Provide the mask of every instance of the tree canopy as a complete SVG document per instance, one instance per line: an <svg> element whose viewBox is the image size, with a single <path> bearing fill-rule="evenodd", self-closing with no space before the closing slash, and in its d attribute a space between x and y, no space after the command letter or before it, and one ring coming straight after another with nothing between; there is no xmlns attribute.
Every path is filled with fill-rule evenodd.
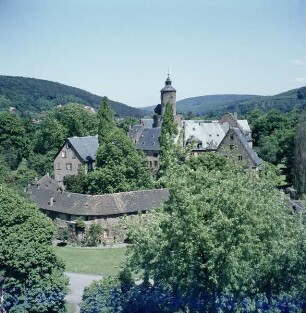
<svg viewBox="0 0 306 313"><path fill-rule="evenodd" d="M113 130L115 126L115 123L113 113L108 103L108 101L107 97L103 97L102 102L98 110L97 119L98 117L98 136L99 144L101 145L106 139Z"/></svg>
<svg viewBox="0 0 306 313"><path fill-rule="evenodd" d="M153 181L148 170L146 159L142 152L136 150L135 146L123 131L119 129L116 129L108 135L108 136L100 146L97 153L97 166L96 170L88 174L87 180L88 192L91 193L109 193L134 190L147 189L153 187Z"/></svg>
<svg viewBox="0 0 306 313"><path fill-rule="evenodd" d="M51 222L40 212L36 206L28 201L6 186L1 183L0 192L0 274L5 277L4 292L4 307L7 312L54 313L65 312L65 302L64 298L66 293L67 279L63 276L64 268L63 262L59 260L53 251L51 241L55 232L55 228Z"/></svg>
<svg viewBox="0 0 306 313"><path fill-rule="evenodd" d="M127 312L128 304L134 301L136 308L144 307L146 312L272 312L301 312L306 303L306 266L305 262L306 250L305 216L292 214L283 194L275 188L267 173L260 176L254 171L244 173L242 168L231 161L220 156L204 155L197 159L196 166L192 158L184 164L174 164L167 181L170 188L170 199L163 207L143 217L138 226L133 225L130 229L129 237L133 244L129 249L128 260L124 268L126 272L133 272L138 281L144 281L139 285L122 284L121 278L110 286L102 286L103 294L97 295L97 301L106 301L105 312Z"/></svg>
<svg viewBox="0 0 306 313"><path fill-rule="evenodd" d="M301 115L296 129L294 141L295 145L294 152L294 184L298 192L298 194L301 198L304 195L306 198L306 109Z"/></svg>

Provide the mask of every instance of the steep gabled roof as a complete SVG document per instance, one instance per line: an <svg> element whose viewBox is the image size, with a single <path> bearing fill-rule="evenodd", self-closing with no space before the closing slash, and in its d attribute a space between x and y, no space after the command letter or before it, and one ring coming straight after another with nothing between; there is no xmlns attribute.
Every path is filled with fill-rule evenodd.
<svg viewBox="0 0 306 313"><path fill-rule="evenodd" d="M295 213L305 213L306 211L306 201L304 200L290 200L290 204L291 204L293 209Z"/></svg>
<svg viewBox="0 0 306 313"><path fill-rule="evenodd" d="M228 129L228 123L221 124L217 121L193 120L184 120L184 125L185 139L186 143L190 142L195 136L198 140L202 142L201 148L202 150L211 149L216 149L219 145L224 137Z"/></svg>
<svg viewBox="0 0 306 313"><path fill-rule="evenodd" d="M261 158L260 159L254 150L250 147L244 135L240 129L238 128L233 128L233 130L237 136L237 137L246 150L250 157L253 161L257 168L261 163L262 165L263 161Z"/></svg>
<svg viewBox="0 0 306 313"><path fill-rule="evenodd" d="M71 137L67 139L72 146L80 157L84 162L93 161L95 161L97 152L99 146L98 141L98 136L96 135L97 136L76 137Z"/></svg>
<svg viewBox="0 0 306 313"><path fill-rule="evenodd" d="M48 189L53 191L57 191L60 187L59 184L48 175L46 175L41 178L41 179L36 182L36 186L40 188Z"/></svg>
<svg viewBox="0 0 306 313"><path fill-rule="evenodd" d="M243 131L243 132L247 133L251 132L251 129L249 125L247 120L237 120L237 121L239 125Z"/></svg>
<svg viewBox="0 0 306 313"><path fill-rule="evenodd" d="M159 151L160 149L159 139L161 132L161 128L153 128L149 129L144 129L141 135L137 144L137 149L140 150L150 150Z"/></svg>

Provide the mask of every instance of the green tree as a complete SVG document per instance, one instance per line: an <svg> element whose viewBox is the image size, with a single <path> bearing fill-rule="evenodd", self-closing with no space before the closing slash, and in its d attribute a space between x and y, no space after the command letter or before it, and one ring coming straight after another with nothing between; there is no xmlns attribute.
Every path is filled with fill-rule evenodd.
<svg viewBox="0 0 306 313"><path fill-rule="evenodd" d="M92 194L103 193L108 193L144 189L150 188L154 185L150 174L148 170L147 163L145 157L141 152L136 150L135 146L123 131L119 129L115 129L103 142L100 146L97 153L97 166L95 171L89 173L86 178L87 184L87 191Z"/></svg>
<svg viewBox="0 0 306 313"><path fill-rule="evenodd" d="M130 228L129 238L133 241L129 254L128 267L136 273L138 279L152 279L155 285L161 284L168 287L181 303L184 311L197 312L243 312L259 312L261 304L267 306L271 312L286 312L297 300L305 303L306 285L306 265L304 260L306 256L305 217L301 215L293 215L282 193L275 189L274 184L264 175L260 179L255 171L243 173L243 169L226 160L217 168L211 168L212 156L208 156L207 163L204 155L200 166L190 166L188 161L185 165L176 165L168 181L171 192L170 200L159 210L149 215L149 223L144 222ZM302 312L302 307L298 305L290 312ZM284 311L278 309L282 302L284 306ZM221 161L216 159L217 164Z"/></svg>
<svg viewBox="0 0 306 313"><path fill-rule="evenodd" d="M173 107L172 106L170 102L167 102L165 107L165 111L162 122L161 133L161 145L162 143L163 135L167 134L171 136L173 136L177 135L178 131L177 129L177 125L174 119Z"/></svg>
<svg viewBox="0 0 306 313"><path fill-rule="evenodd" d="M121 120L117 121L118 127L121 128L126 134L129 131L132 126L140 124L139 123L139 119L137 119L133 117L128 117Z"/></svg>
<svg viewBox="0 0 306 313"><path fill-rule="evenodd" d="M86 230L83 242L85 246L96 246L101 242L101 238L103 231L102 225L99 223L95 223L91 224L87 230Z"/></svg>
<svg viewBox="0 0 306 313"><path fill-rule="evenodd" d="M98 136L99 144L101 145L113 130L114 130L115 124L113 113L108 103L108 101L107 97L103 97L102 102L98 110L97 119L98 117Z"/></svg>
<svg viewBox="0 0 306 313"><path fill-rule="evenodd" d="M0 273L5 277L4 294L4 307L7 312L50 313L65 312L65 302L64 298L66 293L67 279L63 276L64 269L64 265L62 261L57 258L52 248L52 241L55 231L54 225L39 211L37 207L11 189L2 184L0 186L0 231L1 235L0 240Z"/></svg>
<svg viewBox="0 0 306 313"><path fill-rule="evenodd" d="M96 113L91 112L82 105L74 103L70 103L64 106L55 108L54 110L49 113L49 116L54 118L60 123L64 126L67 131L66 136L69 137L76 136L80 136L97 135L97 128L98 124L97 117Z"/></svg>
<svg viewBox="0 0 306 313"><path fill-rule="evenodd" d="M304 194L306 195L306 111L305 109L301 116L298 124L296 129L294 141L295 145L294 152L294 185L297 190L300 197Z"/></svg>
<svg viewBox="0 0 306 313"><path fill-rule="evenodd" d="M161 130L161 134L159 139L160 147L160 167L158 177L164 176L166 172L171 166L172 162L174 162L177 158L177 148L174 142L175 137L178 133L177 126L174 120L173 109L171 103L167 102L166 104L165 111L162 122Z"/></svg>
<svg viewBox="0 0 306 313"><path fill-rule="evenodd" d="M30 150L30 141L27 135L25 126L23 121L21 117L15 113L7 112L0 112L0 146L6 161L12 169L16 169L18 165L22 158L27 157Z"/></svg>

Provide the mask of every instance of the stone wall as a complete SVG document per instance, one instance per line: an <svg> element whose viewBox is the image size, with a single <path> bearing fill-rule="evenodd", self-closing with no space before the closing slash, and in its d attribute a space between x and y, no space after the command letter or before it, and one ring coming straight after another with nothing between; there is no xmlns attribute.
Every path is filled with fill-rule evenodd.
<svg viewBox="0 0 306 313"><path fill-rule="evenodd" d="M235 133L233 129L230 129L222 141L217 150L217 152L225 156L230 156L232 157L239 162L241 162L245 163L247 167L256 167L255 163L253 161L245 148Z"/></svg>
<svg viewBox="0 0 306 313"><path fill-rule="evenodd" d="M96 223L101 225L103 230L100 239L101 244L105 244L109 245L117 243L121 243L128 242L127 231L127 224L134 224L139 222L139 214L130 214L128 215L124 215L109 217L103 217L99 218L95 217L89 218L89 221L85 221L86 229L88 229L92 223ZM71 221L71 218L66 216L66 219L62 219L57 217L53 220L58 229L68 228L69 233L71 238L75 240L84 238L82 234L78 234L75 227L76 220ZM146 217L146 213L142 213L142 217ZM57 215L59 216L64 217L63 215Z"/></svg>
<svg viewBox="0 0 306 313"><path fill-rule="evenodd" d="M77 175L82 169L86 173L94 168L95 164L94 163L90 164L85 164L80 158L73 148L73 147L66 143L61 150L57 156L54 161L54 177L56 182L63 188L63 178L68 175Z"/></svg>

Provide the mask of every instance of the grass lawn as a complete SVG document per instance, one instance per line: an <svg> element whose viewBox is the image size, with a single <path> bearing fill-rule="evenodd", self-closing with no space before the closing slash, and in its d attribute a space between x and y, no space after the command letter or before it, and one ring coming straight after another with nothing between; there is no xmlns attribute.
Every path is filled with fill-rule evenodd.
<svg viewBox="0 0 306 313"><path fill-rule="evenodd" d="M99 275L106 276L114 275L118 273L120 263L125 257L126 248L105 248L103 249L87 248L61 247L55 246L54 250L57 255L63 259L66 265L66 271L70 272L85 273L95 274Z"/></svg>

